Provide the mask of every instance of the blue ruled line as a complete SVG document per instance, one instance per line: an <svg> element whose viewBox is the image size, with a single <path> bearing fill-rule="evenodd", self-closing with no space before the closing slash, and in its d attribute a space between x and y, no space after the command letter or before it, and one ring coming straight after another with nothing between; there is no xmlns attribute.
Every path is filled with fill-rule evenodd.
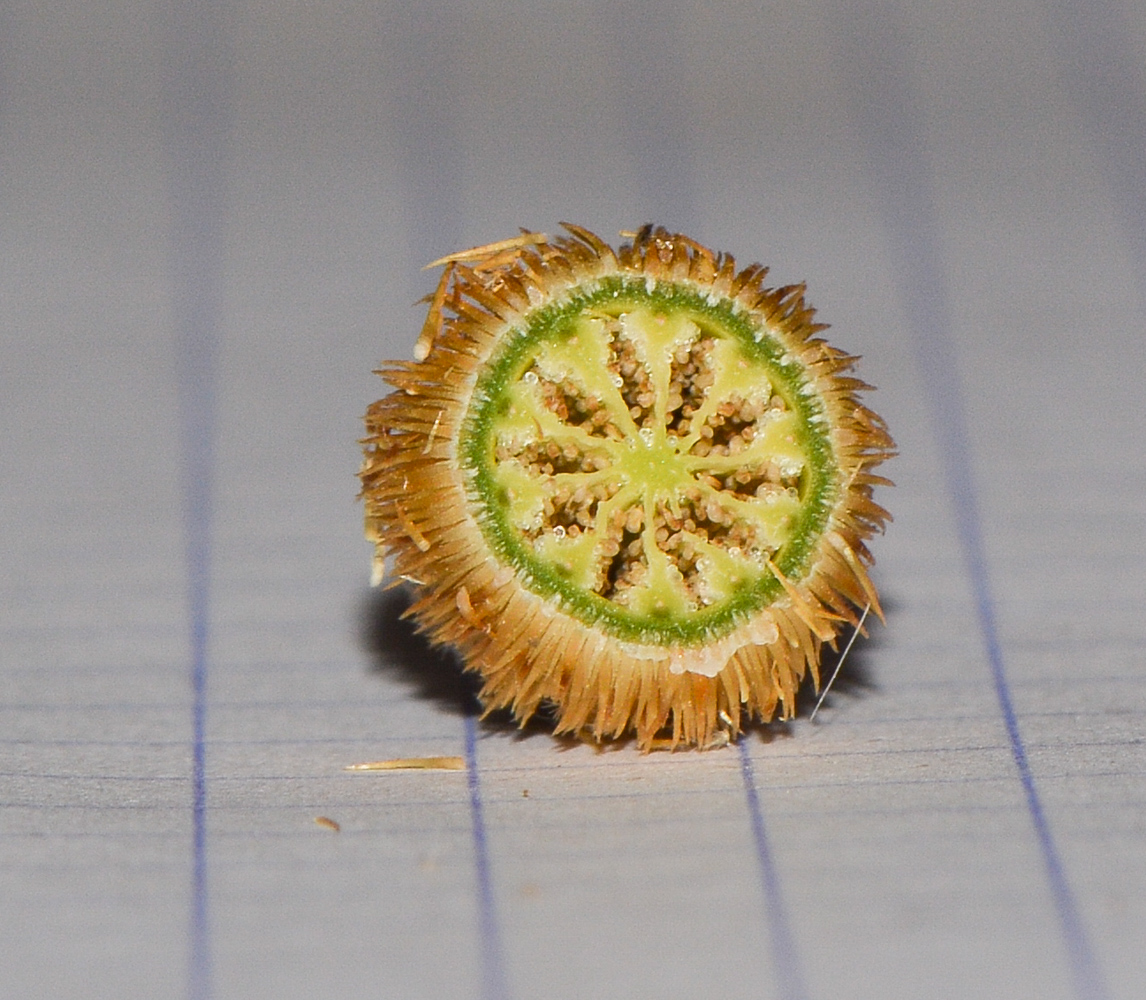
<svg viewBox="0 0 1146 1000"><path fill-rule="evenodd" d="M222 3L214 0L190 3L173 1L168 8L168 56L165 103L172 215L171 266L175 355L182 462L183 516L190 654L189 677L192 699L192 744L191 803L192 843L187 994L190 1000L210 1000L213 992L208 853L206 752L209 667L209 599L218 345L222 312L222 284L228 65Z"/></svg>
<svg viewBox="0 0 1146 1000"><path fill-rule="evenodd" d="M958 376L958 360L951 328L939 233L940 225L925 152L923 119L911 79L908 58L909 44L892 15L872 10L845 20L840 65L851 67L856 125L864 139L873 189L887 231L891 261L909 326L913 331L917 361L925 386L946 487L950 496L981 635L1008 741L1042 858L1068 958L1075 996L1091 1000L1107 997L1107 991L1041 803L1016 716L998 634L995 603L991 591L967 422Z"/></svg>
<svg viewBox="0 0 1146 1000"><path fill-rule="evenodd" d="M782 892L778 873L769 848L760 800L756 787L753 764L747 748L747 740L742 737L738 743L740 763L754 839L755 851L760 872L766 912L771 934L772 954L780 996L784 1000L806 1000L808 995L792 930Z"/></svg>
<svg viewBox="0 0 1146 1000"><path fill-rule="evenodd" d="M476 718L468 714L465 719L465 758L470 802L472 835L478 894L479 933L482 969L482 1000L505 1000L509 997L500 932L490 870L488 846L485 827L476 749Z"/></svg>

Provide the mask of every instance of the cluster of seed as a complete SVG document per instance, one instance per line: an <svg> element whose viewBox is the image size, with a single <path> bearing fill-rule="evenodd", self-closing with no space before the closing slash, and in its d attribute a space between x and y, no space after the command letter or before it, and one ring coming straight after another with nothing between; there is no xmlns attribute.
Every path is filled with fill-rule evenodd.
<svg viewBox="0 0 1146 1000"><path fill-rule="evenodd" d="M611 516L601 553L607 567L597 591L605 598L622 605L629 604L629 591L644 583L649 572L643 537L644 519L643 508L638 505L625 510L617 510Z"/></svg>
<svg viewBox="0 0 1146 1000"><path fill-rule="evenodd" d="M787 411L787 405L780 395L772 395L770 399L745 399L737 394L718 405L705 421L700 430L700 438L689 453L700 457L715 456L720 457L737 455L748 447L756 435L758 421L767 414Z"/></svg>
<svg viewBox="0 0 1146 1000"><path fill-rule="evenodd" d="M533 366L522 376L525 381L536 385L540 388L543 405L563 422L580 429L591 435L614 440L623 440L624 434L614 425L611 413L596 396L584 394L581 388L568 376L559 382L548 378Z"/></svg>
<svg viewBox="0 0 1146 1000"><path fill-rule="evenodd" d="M668 555L680 573L694 609L712 603L703 581L703 542L708 542L730 552L760 559L773 555L772 551L759 546L755 529L749 522L732 514L714 498L705 498L700 490L694 490L680 499L675 512L667 505L658 503L653 516L652 536L658 549ZM644 512L640 505L612 513L600 554L608 565L603 578L598 581L598 593L621 605L628 604L628 591L645 583L648 571L644 532Z"/></svg>
<svg viewBox="0 0 1146 1000"><path fill-rule="evenodd" d="M658 506L655 527L655 537L658 547L670 557L681 573L687 590L693 601L701 606L712 602L703 585L703 550L699 542L706 541L734 555L741 554L747 557L763 558L772 554L771 550L762 548L758 542L756 529L750 522L733 514L713 497L704 497L698 489L689 493L680 502L677 513L663 506Z"/></svg>
<svg viewBox="0 0 1146 1000"><path fill-rule="evenodd" d="M765 501L785 495L795 499L799 498L799 473L785 474L774 461L763 463L715 475L711 473L698 474L698 480L714 490L729 492L741 499L761 499Z"/></svg>
<svg viewBox="0 0 1146 1000"><path fill-rule="evenodd" d="M731 512L715 498L704 496L699 489L688 491L684 497L678 498L678 509L675 513L665 505L658 505L654 526L655 537L658 547L669 553L683 551L685 546L692 544L689 535L736 553L757 552L755 528L747 521Z"/></svg>
<svg viewBox="0 0 1146 1000"><path fill-rule="evenodd" d="M715 378L712 366L713 338L704 337L677 348L672 361L667 407L666 425L668 435L681 440L691 433L693 417L701 407L705 397Z"/></svg>
<svg viewBox="0 0 1146 1000"><path fill-rule="evenodd" d="M551 441L528 441L514 445L500 443L495 449L495 460L498 464L512 459L517 461L536 476L543 477L565 474L590 474L609 467L610 459L604 451L585 451L573 443L560 444Z"/></svg>
<svg viewBox="0 0 1146 1000"><path fill-rule="evenodd" d="M610 351L611 357L608 367L613 376L631 417L639 429L650 427L655 419L654 407L656 395L650 374L639 358L634 344L630 339L619 335L620 325L614 321L605 327L613 334Z"/></svg>
<svg viewBox="0 0 1146 1000"><path fill-rule="evenodd" d="M543 510L543 523L545 527L532 532L531 537L536 538L545 530L560 537L577 538L595 525L600 504L611 499L620 490L620 484L600 482L570 486L566 483L555 484L545 498Z"/></svg>

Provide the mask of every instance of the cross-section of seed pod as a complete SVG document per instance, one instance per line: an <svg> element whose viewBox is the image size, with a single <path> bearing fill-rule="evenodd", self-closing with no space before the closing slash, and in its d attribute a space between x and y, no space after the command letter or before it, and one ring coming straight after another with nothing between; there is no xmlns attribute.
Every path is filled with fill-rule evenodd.
<svg viewBox="0 0 1146 1000"><path fill-rule="evenodd" d="M866 542L890 517L871 497L876 484L891 485L873 472L895 447L882 420L858 401L868 386L851 375L856 359L826 344L800 286L767 288L761 265L738 270L733 258L661 229L646 226L615 250L587 230L566 224L567 235L551 239L537 233L451 255L436 263L444 268L411 362L390 362L379 372L395 389L367 410L362 480L367 536L375 545L375 580L409 581L417 593L409 612L432 641L452 645L483 681L480 697L487 710L509 708L522 723L540 710L551 714L557 731L604 739L634 733L642 749L658 744L708 746L736 737L747 718L792 717L798 684L810 670L818 686L819 653L868 606L880 613Z"/></svg>

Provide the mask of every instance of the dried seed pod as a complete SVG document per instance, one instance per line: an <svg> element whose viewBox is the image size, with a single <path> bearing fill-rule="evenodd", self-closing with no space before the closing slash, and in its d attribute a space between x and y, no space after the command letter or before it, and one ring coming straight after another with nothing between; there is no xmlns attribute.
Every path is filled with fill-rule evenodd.
<svg viewBox="0 0 1146 1000"><path fill-rule="evenodd" d="M737 272L734 260L660 228L645 227L616 251L590 232L567 224L568 235L552 239L537 233L448 256L412 362L391 362L379 373L397 390L368 408L362 479L367 535L375 544L375 578L414 581L419 593L409 612L434 642L453 644L484 681L480 696L487 710L509 707L523 723L545 704L553 707L557 732L587 733L598 740L635 732L639 744L714 746L738 735L743 717L792 717L796 690L809 668L818 683L819 650L868 605L880 613L865 543L890 517L872 498L873 485L888 483L872 471L895 447L882 421L856 398L867 386L849 374L856 360L824 343L800 285L769 289L759 264Z"/></svg>

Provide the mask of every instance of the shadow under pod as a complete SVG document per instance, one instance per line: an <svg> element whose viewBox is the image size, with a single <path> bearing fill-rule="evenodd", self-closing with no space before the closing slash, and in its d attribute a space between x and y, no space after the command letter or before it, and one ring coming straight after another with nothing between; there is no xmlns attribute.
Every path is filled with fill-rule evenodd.
<svg viewBox="0 0 1146 1000"><path fill-rule="evenodd" d="M359 641L362 648L370 657L370 666L373 673L393 678L414 689L416 697L432 702L452 714L464 716L481 714L481 707L477 695L481 685L477 675L465 673L459 656L450 648L431 644L426 637L418 632L414 621L401 617L413 602L413 595L407 587L370 591L363 600L359 618Z"/></svg>
<svg viewBox="0 0 1146 1000"><path fill-rule="evenodd" d="M852 634L851 627L845 627L838 638L835 650L827 647L823 649L819 671L822 690L829 682L839 666L839 670L820 710L832 707L835 696L861 697L879 690L873 663L879 653L885 629L891 627L897 608L897 602L891 597L881 601L887 625L871 614L865 624L868 636L858 635L841 667L840 662ZM808 677L797 693L797 718L809 718L820 697Z"/></svg>
<svg viewBox="0 0 1146 1000"><path fill-rule="evenodd" d="M416 597L410 587L400 586L395 588L370 590L363 599L359 617L359 644L370 657L370 668L373 673L395 679L413 689L415 697L433 703L452 715L479 716L483 710L478 697L482 681L477 674L464 671L461 658L452 648L433 644L418 630L415 621L402 617ZM569 741L564 737L552 737L553 721L543 709L522 727L507 709L491 712L481 720L482 730L500 732L520 738L543 734L564 744Z"/></svg>

